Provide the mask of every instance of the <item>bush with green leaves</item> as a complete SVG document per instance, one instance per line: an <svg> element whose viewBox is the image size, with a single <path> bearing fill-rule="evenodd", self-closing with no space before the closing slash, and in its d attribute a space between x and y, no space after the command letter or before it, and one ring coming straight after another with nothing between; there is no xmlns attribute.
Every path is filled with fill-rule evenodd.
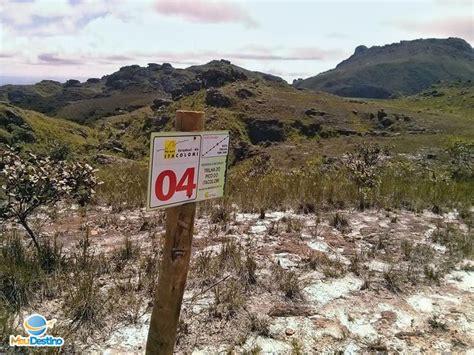
<svg viewBox="0 0 474 355"><path fill-rule="evenodd" d="M41 248L36 233L29 227L28 218L41 207L52 206L63 200L71 200L76 201L81 205L85 205L93 196L98 182L95 176L95 170L88 164L78 162L52 161L49 157L41 158L31 154L24 157L8 147L2 150L0 166L0 177L3 193L0 202L0 222L13 221L23 226L41 255Z"/></svg>
<svg viewBox="0 0 474 355"><path fill-rule="evenodd" d="M460 180L471 180L474 176L474 142L456 142L448 148L448 152L451 159L451 170L453 179Z"/></svg>
<svg viewBox="0 0 474 355"><path fill-rule="evenodd" d="M367 145L369 146L358 145L354 151L347 154L346 158L343 162L343 166L348 172L351 179L357 187L359 202L359 206L362 210L366 207L367 198L370 191L380 185L381 181L381 169L384 158L387 154L386 151L377 145Z"/></svg>

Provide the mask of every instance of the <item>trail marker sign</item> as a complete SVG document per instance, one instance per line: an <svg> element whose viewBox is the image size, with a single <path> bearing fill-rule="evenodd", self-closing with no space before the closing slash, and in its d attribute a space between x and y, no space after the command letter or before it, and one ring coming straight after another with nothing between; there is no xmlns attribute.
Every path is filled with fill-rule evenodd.
<svg viewBox="0 0 474 355"><path fill-rule="evenodd" d="M147 198L147 211L215 198L222 197L224 194L229 146L229 131L203 131L201 132L168 132L152 133L151 137L149 178Z"/></svg>

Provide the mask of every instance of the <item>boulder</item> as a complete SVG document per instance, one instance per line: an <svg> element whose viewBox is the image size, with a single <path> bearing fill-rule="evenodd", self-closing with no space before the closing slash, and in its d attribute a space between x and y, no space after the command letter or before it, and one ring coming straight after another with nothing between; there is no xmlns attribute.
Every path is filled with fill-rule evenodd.
<svg viewBox="0 0 474 355"><path fill-rule="evenodd" d="M380 109L377 113L377 117L379 121L383 119L383 118L387 116L387 113L383 110L385 109Z"/></svg>
<svg viewBox="0 0 474 355"><path fill-rule="evenodd" d="M275 119L269 119L265 120L259 119L250 119L247 123L248 133L252 144L256 144L267 141L274 142L281 142L285 140L286 136L285 131L283 125L279 120Z"/></svg>
<svg viewBox="0 0 474 355"><path fill-rule="evenodd" d="M21 115L17 110L13 108L7 107L4 111L0 112L0 126L6 126L10 124L17 125L15 126L20 126L26 124L26 123Z"/></svg>
<svg viewBox="0 0 474 355"><path fill-rule="evenodd" d="M202 82L205 88L218 87L225 85L227 83L239 80L247 80L247 76L244 73L233 70L228 71L216 69L212 68L201 73L199 77Z"/></svg>
<svg viewBox="0 0 474 355"><path fill-rule="evenodd" d="M155 110L156 110L162 107L166 107L170 105L172 102L172 100L167 99L163 98L159 98L154 100L152 105L151 108Z"/></svg>
<svg viewBox="0 0 474 355"><path fill-rule="evenodd" d="M231 100L221 92L219 90L213 89L208 89L206 93L206 97L205 101L207 105L215 107L230 107L231 105Z"/></svg>
<svg viewBox="0 0 474 355"><path fill-rule="evenodd" d="M318 111L313 108L312 108L305 111L305 114L309 116L323 116L327 114L326 112L322 111Z"/></svg>
<svg viewBox="0 0 474 355"><path fill-rule="evenodd" d="M255 96L255 94L251 91L245 88L241 88L237 90L236 93L237 96L242 99L246 99Z"/></svg>
<svg viewBox="0 0 474 355"><path fill-rule="evenodd" d="M89 78L88 80L87 78L87 83L100 83L100 79L98 78Z"/></svg>
<svg viewBox="0 0 474 355"><path fill-rule="evenodd" d="M299 120L297 120L293 123L293 127L294 127L300 131L300 133L308 137L314 137L321 129L321 124L319 123L312 123L306 124Z"/></svg>
<svg viewBox="0 0 474 355"><path fill-rule="evenodd" d="M157 71L161 69L162 66L160 64L154 63L148 63L147 66L147 68L153 71Z"/></svg>
<svg viewBox="0 0 474 355"><path fill-rule="evenodd" d="M235 162L243 161L244 160L249 158L257 154L257 151L255 147L244 141L238 141L233 147L234 154L235 158Z"/></svg>
<svg viewBox="0 0 474 355"><path fill-rule="evenodd" d="M380 120L379 119L380 125L384 128L386 128L394 124L395 122L396 121L392 118L386 117Z"/></svg>

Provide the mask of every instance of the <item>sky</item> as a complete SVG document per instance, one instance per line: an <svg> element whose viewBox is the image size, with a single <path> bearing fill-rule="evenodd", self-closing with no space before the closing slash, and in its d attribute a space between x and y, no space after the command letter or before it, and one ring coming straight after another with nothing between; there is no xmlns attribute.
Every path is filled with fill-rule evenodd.
<svg viewBox="0 0 474 355"><path fill-rule="evenodd" d="M330 69L353 53L357 45L373 46L420 38L436 38L461 37L474 46L474 0L436 0L362 1L318 0L294 1L244 0L240 1L212 0L0 0L0 83L30 83L45 79L65 80L71 78L83 80L112 73L124 65L168 62L179 68L205 63L214 59L226 59L239 66L280 76L290 82L296 78L305 78Z"/></svg>

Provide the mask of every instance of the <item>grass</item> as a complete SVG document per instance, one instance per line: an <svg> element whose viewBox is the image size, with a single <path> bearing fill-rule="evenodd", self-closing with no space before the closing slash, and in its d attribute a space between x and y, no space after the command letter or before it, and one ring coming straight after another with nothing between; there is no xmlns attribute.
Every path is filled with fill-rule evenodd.
<svg viewBox="0 0 474 355"><path fill-rule="evenodd" d="M60 319L68 319L72 322L61 324L61 336L75 334L83 339L100 334L106 324L127 323L135 323L140 315L144 299L152 297L159 267L159 245L154 242L151 252L141 252L128 238L117 252L106 255L97 253L89 238L89 229L85 228L81 239L66 252L53 240L49 243L43 238L42 242L43 249L51 248L46 263L44 258L39 258L33 249L28 247L20 235L13 231L0 231L0 287L0 326L6 329L11 326L14 317L21 312L44 309L53 300L57 306L56 317ZM109 287L103 288L104 280L109 280ZM133 258L136 262L128 263ZM120 263L120 270L116 269Z"/></svg>
<svg viewBox="0 0 474 355"><path fill-rule="evenodd" d="M346 270L344 264L338 259L331 258L325 253L317 251L312 251L309 255L306 262L308 267L313 270L318 270L322 272L326 277L331 278L336 278L345 276ZM356 266L354 263L354 268Z"/></svg>
<svg viewBox="0 0 474 355"><path fill-rule="evenodd" d="M148 167L145 163L135 162L131 162L105 167L99 170L98 175L99 180L104 183L98 187L97 194L98 202L112 206L115 211L121 211L125 209L130 209L144 206L146 202L146 198L148 179Z"/></svg>
<svg viewBox="0 0 474 355"><path fill-rule="evenodd" d="M333 164L324 164L319 160L308 162L299 168L290 170L274 168L263 174L254 175L251 160L229 169L226 194L221 204L214 206L205 203L200 206L200 213L210 213L213 221L225 224L232 219L232 211L235 207L245 212L260 212L267 209L277 210L298 209L303 205L310 206L315 209L324 208L346 208L359 206L357 187L348 177L344 170L339 169ZM399 158L393 158L381 172L379 186L369 192L367 204L376 208L399 208L417 211L434 207L452 209L467 210L472 203L471 197L474 193L474 186L470 180L457 180L450 177L450 166L442 165L427 169L420 164ZM112 206L115 212L144 206L146 199L148 169L146 163L130 162L104 167L98 171L98 178L105 183L98 187L97 196L98 202ZM297 232L300 227L296 220L287 223L287 229ZM333 223L343 229L344 217L335 215Z"/></svg>
<svg viewBox="0 0 474 355"><path fill-rule="evenodd" d="M25 110L19 108L2 102L0 102L0 116L8 115L7 111L12 112L24 122L21 129L25 130L25 124L28 128L27 131L33 136L33 140L24 141L20 135L17 140L10 141L10 144L16 144L21 145L24 150L33 152L35 154L48 154L60 148L66 149L71 152L72 157L82 156L86 154L90 154L97 150L99 143L104 137L95 129L81 125L59 118L52 118L35 111ZM6 127L8 131L17 126L13 124L10 124ZM0 128L5 131L0 123Z"/></svg>
<svg viewBox="0 0 474 355"><path fill-rule="evenodd" d="M269 328L270 324L270 320L269 317L265 316L259 316L258 314L254 313L250 313L249 316L249 323L250 331L255 333L260 336L267 337L269 337L270 333L270 329Z"/></svg>
<svg viewBox="0 0 474 355"><path fill-rule="evenodd" d="M279 291L282 292L285 297L289 299L298 299L302 297L302 285L300 281L296 272L290 270L286 270L278 264L274 264L272 267L273 281Z"/></svg>
<svg viewBox="0 0 474 355"><path fill-rule="evenodd" d="M345 232L349 230L349 223L348 218L338 212L336 212L333 216L330 221L330 225L338 230L342 232Z"/></svg>

